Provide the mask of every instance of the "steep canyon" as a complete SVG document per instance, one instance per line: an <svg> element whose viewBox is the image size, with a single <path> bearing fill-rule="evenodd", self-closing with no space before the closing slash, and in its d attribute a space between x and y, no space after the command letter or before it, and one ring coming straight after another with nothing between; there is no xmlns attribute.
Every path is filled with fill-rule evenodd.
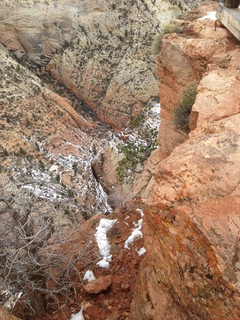
<svg viewBox="0 0 240 320"><path fill-rule="evenodd" d="M53 307L49 299L47 311L50 319L68 319L83 307L84 318L94 320L141 320L204 319L211 320L240 319L240 255L239 251L240 207L240 92L240 43L219 23L207 18L199 19L216 9L216 2L205 2L196 9L180 15L180 9L188 9L192 2L157 1L135 1L133 5L119 1L21 1L21 6L16 10L19 1L11 2L4 0L1 6L0 36L1 46L1 133L1 178L11 177L6 186L6 191L13 183L36 194L49 203L57 197L59 205L54 215L56 226L65 230L75 230L71 238L58 247L59 252L67 256L74 269L70 277L72 282L70 300L59 300L59 308ZM116 147L136 130L131 125L138 115L146 116L148 111L159 103L159 96L161 103L158 148L152 152L141 170L135 176L134 183L120 185L116 171L117 162L121 157ZM93 239L96 228L104 216L95 213L110 213L109 202L116 210L106 218L118 220L107 233L112 259L107 270L96 265L97 245ZM189 119L190 132L185 132L173 126L174 110L188 84L197 82L197 94ZM156 59L151 44L167 22L177 17L178 33L167 34L161 38L161 49ZM91 262L86 266L76 259L76 253L84 249L84 238L91 241ZM98 282L93 281L91 292L82 279L88 269L92 269ZM18 304L13 313L22 319L37 319ZM137 235L127 248L126 241L134 230ZM25 17L30 7L39 10L33 10L30 23ZM92 218L84 222L85 211ZM79 222L84 228L74 229ZM54 85L61 91L54 93Z"/></svg>

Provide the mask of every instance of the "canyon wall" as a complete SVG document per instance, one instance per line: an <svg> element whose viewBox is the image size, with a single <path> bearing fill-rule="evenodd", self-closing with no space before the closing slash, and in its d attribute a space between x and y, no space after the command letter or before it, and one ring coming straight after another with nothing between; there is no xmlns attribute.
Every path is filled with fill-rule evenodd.
<svg viewBox="0 0 240 320"><path fill-rule="evenodd" d="M239 69L240 44L225 28L218 24L215 30L213 20L183 21L185 36L168 35L163 38L162 51L159 56L159 69L163 76L160 91L163 95L162 113L163 117L161 124L172 119L172 109L175 102L179 99L182 87L190 81L196 80L199 82L196 100L190 116L190 125L191 131L187 140L178 146L179 142L171 133L164 136L161 127L159 137L160 147L147 162L142 177L133 190L150 206L147 211L144 231L147 253L140 267L135 293L131 306L131 319L238 319L240 314L239 241L240 221L239 217L240 199L240 133L239 129L240 113L240 94L238 89L240 84ZM166 155L172 153L163 161L162 146ZM168 67L165 58L165 53L170 58Z"/></svg>
<svg viewBox="0 0 240 320"><path fill-rule="evenodd" d="M1 82L0 97L1 107L0 114L1 136L0 150L1 162L1 176L11 178L19 186L34 193L35 195L43 198L47 201L62 201L67 203L67 199L74 196L81 208L90 215L108 210L104 193L93 174L91 164L101 153L104 147L108 142L106 138L101 139L96 136L96 131L100 136L101 129L98 125L85 119L73 109L69 100L58 95L42 84L41 80L28 70L16 62L2 46L0 50L1 62ZM69 217L62 212L63 223L70 223ZM79 210L72 208L76 217L81 217Z"/></svg>
<svg viewBox="0 0 240 320"><path fill-rule="evenodd" d="M211 64L217 59L219 64L222 64L222 69L228 62L224 52L229 49L227 40L228 36L225 29L219 27L218 32L211 32L214 27L214 22L209 22L197 21L193 24L190 23L191 20L200 16L205 12L213 10L208 2L199 8L192 11L186 18L190 21L182 24L179 28L179 35L184 32L184 39L175 34L171 34L167 36L162 40L161 49L158 59L157 74L161 81L160 91L161 103L161 126L158 138L158 143L160 147L163 159L169 155L175 147L185 141L187 137L187 133L181 130L176 130L173 120L174 116L174 110L181 99L182 94L186 86L194 82L198 83ZM193 113L192 115L191 125L193 130ZM180 25L181 20L177 21Z"/></svg>
<svg viewBox="0 0 240 320"><path fill-rule="evenodd" d="M99 269L94 258L89 265L100 280L104 277L112 278L110 287L93 295L86 292L82 285L83 268L78 260L72 257L77 276L72 276L73 301L69 305L62 301L61 310L54 310L52 319L70 318L72 311L83 302L86 319L101 319L114 320L122 317L133 320L162 319L201 319L228 320L238 319L240 315L240 252L239 237L240 221L239 217L240 197L240 120L239 69L240 44L227 30L218 24L215 30L213 20L196 20L216 7L205 5L191 14L191 20L179 21L181 34L166 35L163 39L161 52L158 57L158 74L161 78L160 97L162 101L161 124L159 135L159 148L155 150L145 164L145 168L129 196L139 200L121 203L119 208L108 218L119 220L108 234L111 245L112 260L109 269ZM19 56L47 65L53 76L60 80L77 96L93 108L100 118L117 129L124 127L131 118L155 102L159 93L158 82L154 75L154 62L150 42L162 26L157 26L156 9L160 20L166 22L180 11L164 1L146 2L149 10L143 11L145 7L140 1L128 10L119 1L116 12L111 2L111 13L107 3L99 1L88 3L71 1L72 6L78 6L79 13L70 19L76 19L76 25L59 15L55 22L52 16L53 2L44 13L49 20L40 32L20 29L21 18L17 27L11 26L11 14L6 15L9 20L1 25L4 44L12 50L17 50ZM0 46L1 64L0 120L1 130L1 178L7 174L18 186L34 192L49 202L57 196L62 197L61 208L56 211L57 224L71 229L79 218L79 209L90 214L109 211L103 192L94 176L91 163L98 159L105 150L109 160L104 164L110 167L116 160L111 161L113 145L100 137L103 129L98 123L87 121L72 108L70 101L57 95L28 70L16 62L4 48ZM173 110L187 84L193 81L198 81L197 96L190 117L190 135L175 130L173 124ZM79 244L84 234L92 236L101 216L96 216L88 221L74 241ZM142 231L129 247L125 248L125 242L135 228ZM71 202L72 192L80 206L69 209L65 204ZM75 256L70 241L63 249ZM56 1L54 5L64 11L65 1ZM7 2L9 13L18 4L17 0L11 3ZM142 256L138 252L143 246L147 250ZM116 183L111 175L109 185ZM26 1L24 9L25 15L28 7ZM150 27L155 31L146 34ZM107 138L113 139L112 132ZM131 23L135 27L127 29Z"/></svg>
<svg viewBox="0 0 240 320"><path fill-rule="evenodd" d="M0 307L0 314L1 320L18 320L20 319L10 314L2 307Z"/></svg>
<svg viewBox="0 0 240 320"><path fill-rule="evenodd" d="M18 57L28 62L33 60L34 67L41 68L49 62L47 69L53 77L58 79L78 98L84 101L97 115L102 121L109 124L116 129L125 128L134 117L152 106L158 98L158 80L155 74L155 56L152 52L152 43L154 38L170 20L180 14L181 10L177 5L173 5L168 1L161 0L144 2L137 0L123 2L109 1L68 1L64 0L52 1L13 1L5 0L1 2L0 27L0 42L15 52ZM181 0L184 9L188 8Z"/></svg>

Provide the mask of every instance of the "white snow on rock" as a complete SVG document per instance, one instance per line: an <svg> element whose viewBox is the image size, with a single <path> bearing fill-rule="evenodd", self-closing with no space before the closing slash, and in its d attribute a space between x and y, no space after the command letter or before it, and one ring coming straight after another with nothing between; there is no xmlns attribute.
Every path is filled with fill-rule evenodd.
<svg viewBox="0 0 240 320"><path fill-rule="evenodd" d="M208 12L207 15L206 15L203 17L196 20L199 20L209 19L212 20L217 20L216 15L216 11L212 11L214 12Z"/></svg>
<svg viewBox="0 0 240 320"><path fill-rule="evenodd" d="M96 279L94 275L93 271L89 270L87 270L83 278L83 280L85 280L89 282L90 282Z"/></svg>
<svg viewBox="0 0 240 320"><path fill-rule="evenodd" d="M143 211L140 209L135 210L140 213L141 217L141 219L139 219L137 223L133 223L135 228L133 229L131 234L127 239L124 244L124 249L130 250L129 245L133 243L135 239L140 238L144 237L143 236L141 229L142 228L143 220L142 218L144 215Z"/></svg>
<svg viewBox="0 0 240 320"><path fill-rule="evenodd" d="M111 261L111 260L110 258L108 262L107 260L108 259L103 259L96 264L96 265L102 268L109 268L110 264L109 261ZM112 259L112 256L111 257Z"/></svg>
<svg viewBox="0 0 240 320"><path fill-rule="evenodd" d="M136 251L139 257L140 256L141 256L145 254L146 253L146 249L143 247L138 250L136 250Z"/></svg>
<svg viewBox="0 0 240 320"><path fill-rule="evenodd" d="M49 169L50 172L58 171L58 166L56 165L52 165Z"/></svg>
<svg viewBox="0 0 240 320"><path fill-rule="evenodd" d="M72 315L70 319L71 320L85 320L84 316L83 315L83 305L79 313L75 314Z"/></svg>
<svg viewBox="0 0 240 320"><path fill-rule="evenodd" d="M107 195L104 191L102 186L99 182L98 184L98 188L97 191L99 191L99 198L101 198L105 208L104 209L104 213L108 212L112 213L110 212L113 212L113 210L109 204L108 205L107 199Z"/></svg>
<svg viewBox="0 0 240 320"><path fill-rule="evenodd" d="M107 231L111 229L113 225L117 222L117 219L113 220L102 218L97 228L96 229L95 237L101 256L102 254L103 259L97 263L98 266L104 268L108 268L110 264L109 263L112 259L112 255L110 255L110 245L107 238Z"/></svg>
<svg viewBox="0 0 240 320"><path fill-rule="evenodd" d="M149 128L152 129L158 129L161 121L160 116L160 111L161 107L160 103L157 103L153 105L153 106L149 111L148 109L146 121L144 122L144 126Z"/></svg>

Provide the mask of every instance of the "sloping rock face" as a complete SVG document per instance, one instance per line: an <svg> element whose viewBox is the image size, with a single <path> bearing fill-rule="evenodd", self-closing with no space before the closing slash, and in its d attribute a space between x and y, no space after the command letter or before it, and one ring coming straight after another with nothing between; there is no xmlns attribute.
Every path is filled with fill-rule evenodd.
<svg viewBox="0 0 240 320"><path fill-rule="evenodd" d="M175 147L186 140L187 135L184 131L176 130L173 122L174 114L174 110L181 98L183 91L187 85L195 81L199 82L203 75L212 65L217 64L223 69L227 67L228 63L228 59L226 55L226 51L230 50L230 44L227 38L232 37L225 28L218 28L216 32L214 30L214 21L210 20L204 20L193 23L194 25L189 22L181 25L180 30L188 35L183 38L174 34L168 35L163 38L160 53L158 57L158 64L157 73L161 81L160 89L161 105L161 126L158 138L158 142L160 147L163 159L169 155ZM213 4L206 3L188 15L189 19L200 17L209 12L215 10L217 4Z"/></svg>
<svg viewBox="0 0 240 320"><path fill-rule="evenodd" d="M1 106L0 115L1 137L0 151L1 161L1 176L9 176L18 185L32 192L37 196L41 197L47 201L61 201L68 203L70 198L74 197L82 209L90 215L108 210L104 193L101 187L92 172L91 164L98 155L102 152L104 145L108 144L107 139L99 139L94 132L100 133L102 129L98 125L86 120L73 109L69 100L65 99L54 93L48 88L42 85L40 80L24 67L13 60L1 46L1 91L0 96ZM75 207L73 215L79 217L79 208ZM62 214L63 221L69 221L69 216Z"/></svg>
<svg viewBox="0 0 240 320"><path fill-rule="evenodd" d="M214 32L213 21L200 20L185 24L187 32L186 39L176 35L166 36L163 42L163 51L167 53L167 43L170 51L175 47L174 52L178 51L183 60L176 59L176 67L173 59L169 64L172 70L168 70L169 88L171 79L176 79L172 83L175 93L189 80L199 80L196 100L190 118L191 131L187 141L176 147L166 159L162 160L161 146L148 160L142 178L136 185L134 191L140 195L145 202L158 207L150 207L146 216L145 228L147 255L141 265L136 290L131 306L131 319L238 319L240 314L239 270L240 192L240 137L239 124L240 118L239 67L240 44L224 29L218 26ZM171 112L172 102L163 97L166 115L171 118L167 111ZM179 69L179 61L183 61L188 68ZM164 58L161 52L160 57Z"/></svg>
<svg viewBox="0 0 240 320"><path fill-rule="evenodd" d="M1 2L0 26L1 34L0 41L10 49L15 51L18 56L24 59L31 60L40 65L44 65L55 55L48 68L53 76L65 84L67 88L94 110L100 119L118 129L126 127L132 117L144 111L158 96L158 80L155 74L155 57L152 53L151 45L154 37L166 23L181 13L180 7L163 0L142 2L138 0L126 1L102 1L94 0L90 1L82 0L34 1L20 0L14 1L5 0ZM186 4L182 9L187 9Z"/></svg>
<svg viewBox="0 0 240 320"><path fill-rule="evenodd" d="M24 57L33 61L39 64L46 63L47 59L51 58L52 54L61 49L65 45L70 42L76 33L77 19L75 18L87 15L87 13L84 7L86 1L67 0L49 1L18 0L14 1L4 0L1 2L0 23L0 29L1 31L0 42L10 50L14 50L19 57Z"/></svg>
<svg viewBox="0 0 240 320"><path fill-rule="evenodd" d="M79 98L92 108L101 120L118 130L126 127L134 116L143 112L158 97L158 80L154 74L155 62L151 46L154 36L161 30L162 26L178 14L177 8L164 1L149 1L145 3L139 1L123 2L103 2L95 7L88 5L89 14L81 22L78 27L78 33L64 53L55 57L49 64L51 74L62 82Z"/></svg>
<svg viewBox="0 0 240 320"><path fill-rule="evenodd" d="M141 264L136 287L136 291L131 306L131 319L217 319L238 319L240 313L239 296L239 291L233 283L233 279L223 274L223 266L220 262L223 257L231 263L231 271L235 270L231 260L235 250L234 245L238 244L238 232L235 228L239 223L238 209L240 201L229 197L228 202L225 198L222 202L214 201L203 208L201 217L198 224L196 222L199 217L199 209L187 207L169 210L158 207L150 207L146 214L146 222L144 232L147 255ZM208 234L200 226L200 220L208 215ZM225 264L225 273L229 272L229 266ZM227 248L230 241L232 249ZM218 254L225 250L221 257ZM226 207L229 213L226 214ZM224 208L220 209L224 203ZM210 223L211 219L215 222Z"/></svg>

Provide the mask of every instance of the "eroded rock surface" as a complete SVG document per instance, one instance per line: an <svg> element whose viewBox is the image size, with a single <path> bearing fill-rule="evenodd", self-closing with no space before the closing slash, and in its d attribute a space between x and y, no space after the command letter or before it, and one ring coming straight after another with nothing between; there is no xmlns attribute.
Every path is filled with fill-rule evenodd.
<svg viewBox="0 0 240 320"><path fill-rule="evenodd" d="M171 56L171 52L178 52L182 59L176 58L176 66L173 58L166 67L159 66L159 70L164 70L163 82L161 92L163 93L162 118L159 137L160 148L148 160L141 178L133 188L147 204L158 206L148 208L145 227L147 254L141 265L136 290L139 294L135 293L131 306L131 315L133 319L238 319L240 314L239 294L239 240L240 222L239 218L240 202L240 133L239 129L240 113L240 98L238 89L240 84L239 71L239 43L224 29L219 26L215 31L209 25L211 21L191 21L191 27L186 27L187 37L183 38L176 35L166 36L163 40L163 51ZM188 82L199 80L196 100L190 116L191 131L187 140L180 145L171 133L171 125L169 136L162 136L162 124L171 123L173 105L179 98L179 89ZM160 53L160 62L166 63L165 54ZM179 69L181 60L185 68ZM173 148L166 149L171 143ZM163 161L168 153L172 153Z"/></svg>
<svg viewBox="0 0 240 320"><path fill-rule="evenodd" d="M212 320L239 319L240 313L240 253L239 236L240 180L239 81L239 45L225 29L218 26L215 32L212 21L201 21L184 22L185 37L174 35L165 36L162 49L169 58L178 53L175 63L173 58L167 61L162 55L163 71L163 86L168 94L163 97L163 130L168 127L170 133L163 142L160 130L159 141L160 146L147 161L144 171L133 190L132 196L137 196L143 200L126 202L108 218L119 220L108 233L113 258L107 271L96 266L98 251L93 239L94 229L99 222L100 216L91 218L76 235L62 246L75 269L71 276L72 303L66 304L64 299L58 302L61 307L50 311L53 319L61 319L79 311L83 303L85 318L94 320L123 318L135 320L160 319ZM1 153L3 170L7 170L24 185L43 187L45 182L63 194L67 192L59 182L76 190L81 190L78 201L90 208L95 202L97 211L99 203L91 197L96 188L84 188L87 181L92 181L92 171L74 172L86 168L83 155L90 156L83 147L95 149L98 156L102 149L98 140L91 140L89 133L95 126L75 113L68 102L41 85L40 80L13 61L2 48L1 54L4 89L1 93L4 108L1 112ZM183 89L190 80L199 80L197 96L190 118L191 131L188 137L173 137L171 125L173 102L178 100ZM92 296L85 292L81 283L85 268L78 255L82 248L88 248L89 242L94 250L89 265L97 278L111 275L112 283L110 289ZM73 61L78 46L77 39L73 47L66 50L64 54L55 58L50 65L52 73L56 75L64 64L57 62L64 58L67 62L64 72L72 72ZM91 88L92 79L97 79L94 85L97 93L102 84L97 81L103 75L108 77L108 69L101 68L98 74L92 61L80 71L86 70L87 88ZM83 75L69 78L64 74L64 80L73 92L78 95L79 83L71 81ZM124 243L136 228L138 235L127 249ZM91 9L99 19L103 16L98 4ZM42 173L43 165L53 174ZM33 152L41 162L31 158ZM100 210L104 210L104 202L100 202ZM143 256L139 254L141 248L145 249ZM99 111L106 96L99 103ZM179 68L180 62L184 68ZM36 176L37 183L33 181Z"/></svg>
<svg viewBox="0 0 240 320"><path fill-rule="evenodd" d="M240 313L239 292L231 280L224 275L219 254L219 246L223 246L223 241L229 238L225 244L226 248L230 241L232 246L238 242L239 219L237 211L240 203L236 198L225 202L226 198L222 200L228 210L227 214L224 209L219 212L220 205L215 208L216 202L212 201L212 207L208 204L202 211L202 221L208 221L208 232L203 232L204 228L193 218L196 209L190 207L171 210L150 207L146 215L146 222L144 232L146 241L147 255L141 264L136 287L136 291L131 306L131 319L200 319L238 319ZM222 255L230 261L233 257L234 251L230 249ZM220 230L214 227L215 223L222 226ZM225 271L229 270L225 264ZM231 201L231 207L228 206ZM219 233L214 235L215 231Z"/></svg>
<svg viewBox="0 0 240 320"><path fill-rule="evenodd" d="M25 0L12 2L5 0L1 2L0 28L1 32L0 41L11 50L15 51L18 57L33 61L40 66L45 65L51 59L48 68L52 75L60 81L72 92L94 110L98 117L104 122L119 130L126 127L132 118L152 105L152 101L158 97L158 80L155 74L155 57L152 51L152 43L154 38L170 20L181 13L180 7L164 0L142 2L137 0L122 2L93 0L89 2L85 0L32 1ZM182 8L186 8L186 4Z"/></svg>
<svg viewBox="0 0 240 320"><path fill-rule="evenodd" d="M112 282L111 276L110 275L106 275L108 276L100 277L92 281L84 286L84 290L85 289L87 293L92 294L97 294L108 289Z"/></svg>
<svg viewBox="0 0 240 320"><path fill-rule="evenodd" d="M108 144L106 138L100 139L96 136L95 131L101 131L97 124L86 120L72 108L70 101L58 95L42 84L39 78L11 58L5 50L1 47L1 94L0 98L2 107L0 112L1 118L1 174L12 178L15 183L39 196L50 201L57 200L67 200L69 196L76 199L84 211L91 215L97 211L102 212L109 210L106 203L106 196L93 174L91 164L102 150L104 145ZM64 220L68 219L65 214Z"/></svg>
<svg viewBox="0 0 240 320"><path fill-rule="evenodd" d="M216 86L227 87L232 87L232 82L235 75L231 75L237 63L238 49L234 50L234 39L228 31L224 28L218 27L215 32L214 25L214 21L209 19L205 19L192 22L184 22L179 29L187 35L185 37L175 34L168 35L163 38L161 49L158 59L158 67L157 71L158 75L161 80L160 90L161 104L161 126L158 139L159 144L163 158L169 155L175 147L186 140L187 134L183 131L175 129L173 122L175 108L181 99L182 94L187 85L195 81L198 83L204 75L203 83L208 81L207 85L213 88L207 91L216 93ZM214 11L217 4L212 3L211 5L207 3L200 8L195 10L195 18L200 17L210 11ZM238 112L237 101L236 103L237 95L236 93L233 104L234 112ZM192 130L194 127L194 118L198 115L192 114L190 125ZM219 112L213 112L217 119ZM202 113L207 113L212 111L203 110ZM216 105L212 99L210 103ZM187 16L191 18L193 13ZM211 72L214 68L216 72ZM198 90L201 91L201 85ZM226 81L224 85L222 81ZM222 99L230 99L226 97ZM225 76L228 79L224 80ZM214 94L211 98L214 99Z"/></svg>

